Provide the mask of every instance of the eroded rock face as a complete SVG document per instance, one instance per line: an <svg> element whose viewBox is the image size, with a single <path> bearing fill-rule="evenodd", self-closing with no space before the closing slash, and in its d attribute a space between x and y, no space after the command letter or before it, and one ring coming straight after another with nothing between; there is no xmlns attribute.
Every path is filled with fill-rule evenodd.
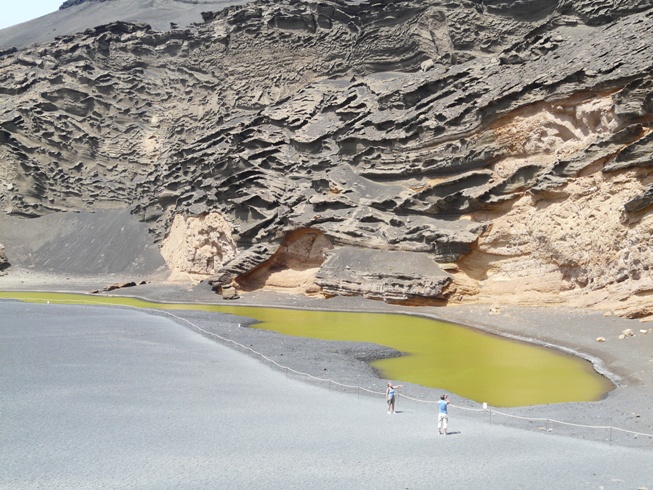
<svg viewBox="0 0 653 490"><path fill-rule="evenodd" d="M0 271L7 263L8 265L8 260L5 251L5 247L0 242Z"/></svg>
<svg viewBox="0 0 653 490"><path fill-rule="evenodd" d="M351 295L397 302L407 302L412 300L428 298L432 300L442 300L448 298L447 287L451 282L451 276L445 272L426 254L400 251L384 251L350 247L341 247L332 252L318 274L316 282L326 295Z"/></svg>
<svg viewBox="0 0 653 490"><path fill-rule="evenodd" d="M258 2L203 15L204 24L160 33L140 24L115 23L0 57L0 204L8 213L28 217L63 211L129 205L159 239L172 236L176 220L219 213L228 225L235 246L215 274L249 280L291 267L272 260L285 238L297 230L318 230L333 248L328 260L314 266L313 286L328 294L360 294L395 301L429 299L581 304L612 308L630 317L646 313L653 288L648 279L653 262L648 245L652 216L653 12L649 1L566 0L459 2L428 0L421 2ZM403 272L388 272L400 252ZM345 270L338 256L357 257ZM445 274L437 264L459 264Z"/></svg>
<svg viewBox="0 0 653 490"><path fill-rule="evenodd" d="M289 292L309 294L320 293L319 289L315 283L315 278L333 245L329 239L320 231L316 229L300 229L289 233L282 244L270 258L259 265L235 278L240 288L247 290L259 289L265 287Z"/></svg>
<svg viewBox="0 0 653 490"><path fill-rule="evenodd" d="M196 280L214 275L222 266L236 255L236 244L232 238L230 226L219 213L208 213L210 214L195 217L191 216L187 217L176 215L168 233L161 245L161 253L171 271L171 280L190 278Z"/></svg>
<svg viewBox="0 0 653 490"><path fill-rule="evenodd" d="M37 44L49 43L58 38L71 35L100 25L118 21L146 23L156 30L184 29L194 23L202 22L202 12L222 9L232 5L243 5L248 0L71 0L61 1L59 9L51 14L0 30L0 52Z"/></svg>

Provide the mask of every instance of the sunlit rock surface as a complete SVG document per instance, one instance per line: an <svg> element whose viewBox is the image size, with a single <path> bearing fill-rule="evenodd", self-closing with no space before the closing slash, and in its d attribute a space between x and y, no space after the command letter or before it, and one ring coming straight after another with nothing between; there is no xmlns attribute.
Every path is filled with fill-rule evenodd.
<svg viewBox="0 0 653 490"><path fill-rule="evenodd" d="M173 278L184 280L213 276L222 266L236 255L236 245L231 235L231 227L218 213L210 213L206 215L185 217L180 214L176 215L172 223L166 239L161 246L161 253L171 271Z"/></svg>
<svg viewBox="0 0 653 490"><path fill-rule="evenodd" d="M420 2L257 2L202 14L202 22L159 32L142 23L114 22L48 43L4 52L0 57L0 204L6 214L28 218L69 211L125 208L147 226L164 251L184 241L187 270L238 282L245 288L275 286L292 292L363 295L393 301L503 301L524 304L566 304L601 307L632 318L653 314L650 237L653 230L653 197L651 116L653 112L653 10L649 1L547 0L450 2L427 0ZM215 215L225 220L224 240L210 241L180 238L174 223ZM316 230L319 253L279 262L279 249L290 246L300 230ZM98 9L125 0L91 3ZM149 12L134 18L148 22ZM198 253L187 250L195 242Z"/></svg>
<svg viewBox="0 0 653 490"><path fill-rule="evenodd" d="M1 271L8 262L5 252L4 248L5 248L3 244L0 243L0 273L4 273Z"/></svg>

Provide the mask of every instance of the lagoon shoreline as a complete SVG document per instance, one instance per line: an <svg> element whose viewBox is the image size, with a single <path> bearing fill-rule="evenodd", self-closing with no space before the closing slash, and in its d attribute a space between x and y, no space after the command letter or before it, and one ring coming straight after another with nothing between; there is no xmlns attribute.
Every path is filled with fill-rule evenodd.
<svg viewBox="0 0 653 490"><path fill-rule="evenodd" d="M544 434L487 422L486 414L464 410L453 396L447 437L438 434L434 407L407 403L400 398L395 415L387 415L382 395L361 396L306 382L192 331L193 327L247 336L254 346L268 345L273 333L238 326L240 318L190 309L175 318L165 311L115 306L36 304L4 299L0 303L0 363L3 376L3 444L0 448L0 488L27 489L110 488L352 488L496 488L515 489L588 488L623 489L652 487L651 449L629 447L576 437L564 437L556 430ZM303 349L303 355L328 353L330 348ZM319 363L306 358L307 366ZM356 366L343 369L355 373Z"/></svg>
<svg viewBox="0 0 653 490"><path fill-rule="evenodd" d="M609 425L637 433L653 434L653 332L640 334L649 324L606 315L599 311L556 307L528 307L508 305L464 305L437 307L413 307L393 305L357 297L314 298L269 291L245 293L237 300L224 300L205 283L194 285L156 281L135 286L96 293L101 295L134 297L154 302L273 307L318 310L410 314L456 323L513 339L535 343L577 355L593 363L596 370L613 381L615 388L597 402L567 403L500 409L506 413L521 417L552 419L572 424L604 426ZM392 349L371 344L332 342L301 338L290 338L271 332L244 328L236 330L212 332L245 345L255 345L258 352L293 370L382 393L387 380L381 379L366 361L396 355ZM0 290L87 293L104 289L107 285L126 281L114 277L71 277L21 271L0 277ZM442 390L407 384L404 394L413 398L429 401L436 400ZM461 407L478 408L480 403L454 395L452 403ZM210 330L214 322L207 316L184 312L182 316L190 316ZM629 328L637 334L633 337L619 339L620 332ZM597 342L597 337L604 337L606 342Z"/></svg>

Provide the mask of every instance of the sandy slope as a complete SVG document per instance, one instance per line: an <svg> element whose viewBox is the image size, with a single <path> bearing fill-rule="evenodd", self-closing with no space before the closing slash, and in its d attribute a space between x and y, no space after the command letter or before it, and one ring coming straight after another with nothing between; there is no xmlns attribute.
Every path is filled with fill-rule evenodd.
<svg viewBox="0 0 653 490"><path fill-rule="evenodd" d="M154 29L164 31L169 30L172 21L182 28L194 22L202 22L201 12L210 11L219 11L231 5L246 4L247 0L203 0L199 2L184 2L173 0L144 1L140 0L112 0L100 2L90 2L60 10L15 26L0 30L0 48L21 47L33 44L40 44L52 41L55 37L72 34L115 21L138 22L147 23Z"/></svg>

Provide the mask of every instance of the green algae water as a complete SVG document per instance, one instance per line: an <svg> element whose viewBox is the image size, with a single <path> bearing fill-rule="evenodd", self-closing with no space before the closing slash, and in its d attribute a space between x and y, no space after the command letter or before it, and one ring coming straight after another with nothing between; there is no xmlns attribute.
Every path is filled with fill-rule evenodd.
<svg viewBox="0 0 653 490"><path fill-rule="evenodd" d="M417 316L393 314L333 312L254 307L155 303L133 298L110 296L90 296L81 294L0 292L0 297L30 301L75 304L117 305L168 310L200 310L231 314L256 319L259 323L251 326L288 335L328 340L368 342L391 347L405 355L369 363L385 378L449 391L463 397L495 406L506 407L568 402L596 401L614 387L610 381L596 372L588 361L551 349L523 342L514 341L466 327Z"/></svg>

